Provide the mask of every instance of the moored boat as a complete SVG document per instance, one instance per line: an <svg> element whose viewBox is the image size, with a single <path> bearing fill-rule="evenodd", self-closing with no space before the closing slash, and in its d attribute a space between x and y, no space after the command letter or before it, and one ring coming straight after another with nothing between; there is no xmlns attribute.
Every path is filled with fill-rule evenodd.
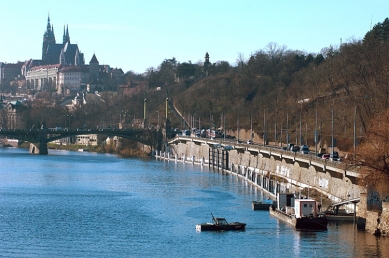
<svg viewBox="0 0 389 258"><path fill-rule="evenodd" d="M252 201L252 209L255 210L269 210L269 207L272 205L276 206L276 201L275 201L268 199L267 200L259 201Z"/></svg>
<svg viewBox="0 0 389 258"><path fill-rule="evenodd" d="M339 209L339 207L330 206L325 212L324 212L328 220L328 221L347 222L355 222L356 220L356 218L355 213L351 213L347 211L344 209Z"/></svg>
<svg viewBox="0 0 389 258"><path fill-rule="evenodd" d="M287 223L291 225L297 230L327 230L328 218L323 214L318 214L318 206L316 200L310 199L295 199L294 194L286 193L281 193L277 195L277 206L272 206L269 208L270 214Z"/></svg>
<svg viewBox="0 0 389 258"><path fill-rule="evenodd" d="M236 222L228 223L226 219L224 218L218 217L214 217L212 213L212 223L197 224L196 226L196 230L199 231L219 231L238 230L245 230L246 223Z"/></svg>

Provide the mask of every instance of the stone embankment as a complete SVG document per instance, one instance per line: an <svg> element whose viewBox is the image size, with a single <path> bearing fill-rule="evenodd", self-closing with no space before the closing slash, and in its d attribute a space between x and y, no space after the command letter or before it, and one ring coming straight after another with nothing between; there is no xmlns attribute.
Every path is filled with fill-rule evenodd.
<svg viewBox="0 0 389 258"><path fill-rule="evenodd" d="M291 159L287 157L288 153L283 156L263 153L257 150L255 146L246 146L238 145L228 150L224 151L228 153L226 168L216 166L217 170L223 168L226 172L231 173L244 178L249 182L261 188L273 200L278 192L292 192L310 197L322 202L323 206L322 210L325 210L328 205L350 199L361 197L361 201L356 207L356 213L358 218L359 228L366 229L370 233L388 234L389 230L389 216L383 214L389 212L389 207L383 205L384 209L383 212L376 213L368 211L366 203L371 202L368 195L365 190L358 186L357 181L358 173L346 170L340 165L323 164L312 159L308 162L296 156ZM171 140L167 151L156 155L157 159L166 159L178 162L186 162L196 164L213 166L210 151L213 148L218 147L222 149L219 142L215 141L206 142L189 138L185 140L181 139ZM346 208L353 213L354 204L346 205Z"/></svg>

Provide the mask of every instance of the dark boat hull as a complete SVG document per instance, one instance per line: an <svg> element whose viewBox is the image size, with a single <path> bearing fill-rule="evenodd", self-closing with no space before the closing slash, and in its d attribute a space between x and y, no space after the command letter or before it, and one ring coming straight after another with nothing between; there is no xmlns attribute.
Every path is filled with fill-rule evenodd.
<svg viewBox="0 0 389 258"><path fill-rule="evenodd" d="M320 231L327 230L327 228L328 220L326 216L321 216L313 217L313 216L297 218L284 212L279 210L272 207L270 207L269 212L270 210L270 214L291 225L297 230L307 230Z"/></svg>
<svg viewBox="0 0 389 258"><path fill-rule="evenodd" d="M255 210L269 210L269 207L272 205L276 206L278 204L275 202L270 203L266 203L254 201L252 203L252 209Z"/></svg>
<svg viewBox="0 0 389 258"><path fill-rule="evenodd" d="M210 223L204 224L200 224L196 225L196 230L199 231L221 231L240 230L245 230L246 223L235 222L234 223L230 223L227 225L218 225Z"/></svg>

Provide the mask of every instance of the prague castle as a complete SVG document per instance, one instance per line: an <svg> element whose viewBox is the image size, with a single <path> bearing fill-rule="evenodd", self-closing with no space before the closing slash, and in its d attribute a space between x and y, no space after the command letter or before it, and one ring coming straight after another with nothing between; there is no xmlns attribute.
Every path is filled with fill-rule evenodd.
<svg viewBox="0 0 389 258"><path fill-rule="evenodd" d="M27 60L24 62L12 63L4 63L0 62L0 84L9 85L14 81L25 80L26 92L55 91L59 94L68 94L83 90L90 89L103 78L117 78L123 75L122 69L111 69L109 65L100 65L95 54L91 57L89 64L85 64L84 54L80 50L77 44L71 44L68 26L64 26L63 33L62 43L57 43L55 38L54 27L50 22L50 17L48 17L46 29L43 36L42 51L42 60L32 59Z"/></svg>

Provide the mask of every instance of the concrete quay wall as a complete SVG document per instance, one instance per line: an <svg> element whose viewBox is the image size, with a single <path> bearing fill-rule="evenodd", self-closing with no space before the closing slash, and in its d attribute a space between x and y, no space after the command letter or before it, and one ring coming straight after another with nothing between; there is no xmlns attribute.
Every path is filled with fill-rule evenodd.
<svg viewBox="0 0 389 258"><path fill-rule="evenodd" d="M347 172L340 173L329 170L323 171L321 167L318 167L301 162L291 160L262 154L262 153L250 151L243 149L233 149L228 151L229 161L229 167L231 171L246 171L249 173L255 173L268 176L289 183L288 187L289 191L293 190L297 192L307 188L316 190L328 198L333 202L340 202L352 198L356 198L360 196L360 187L354 183L355 179L346 176ZM193 141L177 142L170 145L170 152L171 158L209 164L209 153L210 145L206 143L200 143Z"/></svg>
<svg viewBox="0 0 389 258"><path fill-rule="evenodd" d="M274 199L277 192L293 192L298 193L302 191L315 190L326 198L327 203L336 203L355 198L361 198L356 208L357 224L358 228L372 234L389 236L389 199L386 194L382 199L376 189L365 189L358 185L358 173L354 171L349 171L341 164L333 164L324 162L308 156L292 154L288 152L282 153L274 151L259 150L259 146L244 146L240 144L233 144L234 148L228 151L228 172L244 178L261 189L265 194ZM211 147L218 147L219 143L215 141L192 139L172 140L166 153L160 153L159 158L174 160L178 162L189 162L204 165L209 165L209 154ZM345 205L351 212L354 208L354 204ZM323 209L327 208L323 200Z"/></svg>

